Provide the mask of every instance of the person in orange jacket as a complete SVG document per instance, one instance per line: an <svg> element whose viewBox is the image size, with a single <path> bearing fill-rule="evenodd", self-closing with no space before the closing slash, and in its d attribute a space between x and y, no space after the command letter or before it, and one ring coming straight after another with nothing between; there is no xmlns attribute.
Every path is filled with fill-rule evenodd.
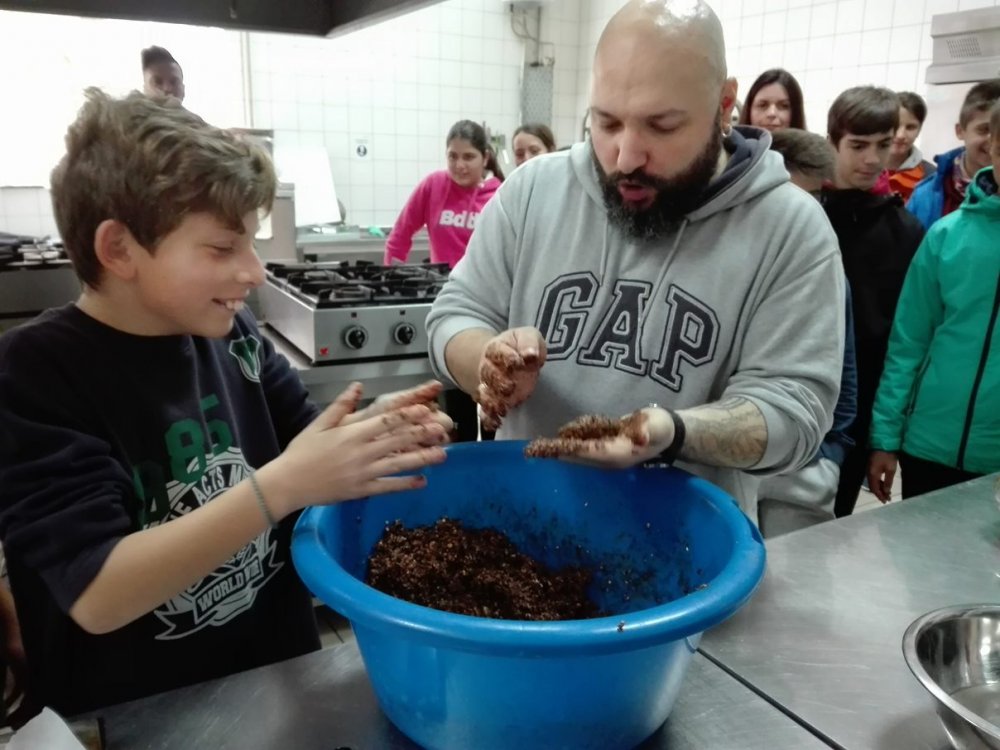
<svg viewBox="0 0 1000 750"><path fill-rule="evenodd" d="M904 202L908 200L917 184L926 177L935 173L937 168L935 164L925 159L915 142L920 133L927 114L927 106L922 97L912 92L896 92L900 102L899 115L899 124L895 132L888 163L889 183L892 191L900 195Z"/></svg>

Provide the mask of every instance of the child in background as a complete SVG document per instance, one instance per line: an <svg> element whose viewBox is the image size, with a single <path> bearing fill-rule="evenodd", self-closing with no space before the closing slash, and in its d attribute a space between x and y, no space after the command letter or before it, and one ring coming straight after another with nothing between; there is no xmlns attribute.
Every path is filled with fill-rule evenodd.
<svg viewBox="0 0 1000 750"><path fill-rule="evenodd" d="M905 201L909 199L916 185L926 177L935 173L937 168L933 163L925 160L915 141L920 133L927 114L926 104L920 96L912 92L899 92L897 95L900 101L899 122L890 151L888 166L890 188Z"/></svg>
<svg viewBox="0 0 1000 750"><path fill-rule="evenodd" d="M907 206L908 210L916 216L925 229L929 229L934 222L956 210L963 202L967 187L977 172L991 165L990 148L990 110L1000 98L1000 79L992 79L973 86L967 94L960 112L959 121L956 125L956 135L965 145L934 158L937 165L936 173L926 178L914 189Z"/></svg>
<svg viewBox="0 0 1000 750"><path fill-rule="evenodd" d="M521 126L515 131L512 140L515 163L518 166L539 155L556 151L557 147L554 135L549 127L543 124L536 124L530 123Z"/></svg>
<svg viewBox="0 0 1000 750"><path fill-rule="evenodd" d="M446 263L452 269L464 255L480 212L499 187L504 177L482 125L464 119L453 126L446 137L448 169L432 173L419 184L405 205L386 242L384 263L405 263L412 245L412 237L421 227L427 226L430 244L430 261L436 263ZM470 397L455 388L444 393L445 408L458 424L453 438L460 442L475 441L480 436L478 406ZM482 435L486 439L492 439L492 433Z"/></svg>
<svg viewBox="0 0 1000 750"><path fill-rule="evenodd" d="M1000 209L996 176L1000 171L1000 102L992 110L989 121L991 165L979 171L968 187L961 208L933 224L915 256L905 279L892 330L886 362L875 401L870 442L869 485L881 502L889 501L897 464L902 466L902 497L913 497L1000 470L1000 333L997 329L1000 300Z"/></svg>
<svg viewBox="0 0 1000 750"><path fill-rule="evenodd" d="M395 262L406 263L414 234L426 225L429 237L431 263L446 263L452 269L464 255L479 213L499 187L504 177L482 125L464 119L453 126L446 137L447 169L433 173L422 180L406 203L387 240L384 261L387 265Z"/></svg>
<svg viewBox="0 0 1000 750"><path fill-rule="evenodd" d="M835 152L834 186L823 191L821 201L839 240L843 265L852 295L858 389L856 418L848 432L854 446L848 450L841 468L835 511L838 517L850 514L854 509L867 469L867 448L872 406L882 369L896 305L908 266L923 236L923 230L918 221L906 211L900 198L892 194L876 194L873 190L885 170L891 144L899 122L899 101L894 92L881 88L865 86L850 89L839 95L828 112L828 138Z"/></svg>

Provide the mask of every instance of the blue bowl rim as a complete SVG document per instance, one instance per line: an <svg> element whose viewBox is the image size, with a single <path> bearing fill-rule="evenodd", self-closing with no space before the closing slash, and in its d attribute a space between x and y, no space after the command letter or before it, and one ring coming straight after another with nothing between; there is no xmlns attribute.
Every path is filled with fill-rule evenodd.
<svg viewBox="0 0 1000 750"><path fill-rule="evenodd" d="M638 649L696 635L728 618L750 598L764 576L766 552L759 532L732 497L714 485L677 467L635 467L624 472L665 471L683 474L686 483L705 498L721 516L735 538L732 557L707 587L665 604L625 614L590 619L547 622L490 619L445 612L398 599L374 589L347 572L321 544L321 531L326 515L337 512L336 505L309 507L302 513L294 529L292 549L294 563L303 582L320 599L354 623L383 631L405 629L411 637L441 646L473 651L489 650L491 654L516 653L537 655L570 653L585 650L592 653ZM523 449L526 441L503 441ZM466 450L461 444L448 447L449 452ZM309 572L323 569L322 577Z"/></svg>

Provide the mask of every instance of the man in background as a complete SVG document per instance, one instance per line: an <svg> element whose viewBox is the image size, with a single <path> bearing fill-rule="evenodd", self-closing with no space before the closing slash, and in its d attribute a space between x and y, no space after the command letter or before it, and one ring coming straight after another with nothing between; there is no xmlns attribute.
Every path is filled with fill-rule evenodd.
<svg viewBox="0 0 1000 750"><path fill-rule="evenodd" d="M144 84L144 93L148 96L173 96L183 102L185 92L183 70L169 51L162 47L152 46L141 51L141 56Z"/></svg>

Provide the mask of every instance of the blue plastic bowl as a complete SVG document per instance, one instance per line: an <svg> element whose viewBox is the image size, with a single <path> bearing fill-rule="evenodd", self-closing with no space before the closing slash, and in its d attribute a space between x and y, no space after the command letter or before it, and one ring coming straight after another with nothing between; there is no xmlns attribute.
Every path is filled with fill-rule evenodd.
<svg viewBox="0 0 1000 750"><path fill-rule="evenodd" d="M636 747L667 719L702 632L726 619L748 600L764 574L765 554L760 535L732 498L709 483L675 468L606 471L550 460L524 459L522 441L504 441L453 445L444 464L427 469L428 487L419 491L306 510L298 522L292 544L294 562L303 581L323 602L350 620L379 704L397 727L417 743L432 750L612 749ZM590 592L609 617L561 622L525 622L472 617L433 610L385 595L363 583L367 557L387 524L399 519L407 526L431 524L445 515L472 527L492 527L504 531L521 550L552 565L588 564L603 571Z"/></svg>

